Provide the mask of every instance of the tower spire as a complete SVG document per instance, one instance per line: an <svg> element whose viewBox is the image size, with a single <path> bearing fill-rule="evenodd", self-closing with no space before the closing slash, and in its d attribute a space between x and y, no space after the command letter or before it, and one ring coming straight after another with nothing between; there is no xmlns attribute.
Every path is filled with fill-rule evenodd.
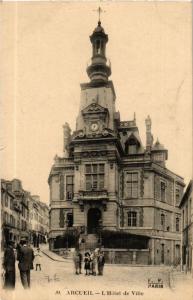
<svg viewBox="0 0 193 300"><path fill-rule="evenodd" d="M90 37L90 40L92 44L92 48L93 52L92 54L91 63L87 68L87 73L93 84L98 83L103 83L108 81L108 78L111 74L111 68L110 63L107 62L106 53L105 54L106 46L106 45L108 41L108 36L101 25L100 17L102 10L99 5L98 11L99 15L99 19L97 27L95 29Z"/></svg>

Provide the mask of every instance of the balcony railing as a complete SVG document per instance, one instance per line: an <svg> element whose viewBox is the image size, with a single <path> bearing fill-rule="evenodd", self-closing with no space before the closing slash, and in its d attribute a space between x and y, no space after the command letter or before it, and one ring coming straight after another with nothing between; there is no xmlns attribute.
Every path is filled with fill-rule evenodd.
<svg viewBox="0 0 193 300"><path fill-rule="evenodd" d="M106 199L108 198L108 194L107 190L87 190L89 191L84 190L80 190L79 193L78 198L84 200L84 199L86 200L90 200L88 199L93 200L91 199L95 200L99 200Z"/></svg>

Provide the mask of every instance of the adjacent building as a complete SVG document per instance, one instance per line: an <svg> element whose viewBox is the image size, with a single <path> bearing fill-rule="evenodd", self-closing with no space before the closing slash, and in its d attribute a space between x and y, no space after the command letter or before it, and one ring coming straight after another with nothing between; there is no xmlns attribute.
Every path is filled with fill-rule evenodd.
<svg viewBox="0 0 193 300"><path fill-rule="evenodd" d="M13 179L12 181L5 180L1 180L1 223L2 233L1 246L3 247L8 240L12 240L18 242L22 238L28 238L29 216L28 197L28 193L23 190L22 186L21 181L17 179Z"/></svg>
<svg viewBox="0 0 193 300"><path fill-rule="evenodd" d="M2 250L7 242L7 241L11 240L17 243L23 238L25 238L32 242L32 231L34 227L31 216L32 208L32 203L36 203L37 207L39 207L40 216L38 216L37 223L37 233L41 234L40 241L41 242L47 238L49 218L49 209L47 205L43 203L36 199L34 200L28 191L24 190L22 186L22 182L18 179L14 179L10 181L2 179L1 182L1 245Z"/></svg>
<svg viewBox="0 0 193 300"><path fill-rule="evenodd" d="M40 197L36 195L31 195L30 197L29 206L30 212L29 216L30 220L30 238L34 246L38 246L40 244L38 243L46 242L47 240L49 229L49 210L48 206L44 203L40 201Z"/></svg>
<svg viewBox="0 0 193 300"><path fill-rule="evenodd" d="M180 208L182 213L182 225L181 223L182 231L182 265L184 270L186 271L193 272L193 206L192 201L193 185L193 181L191 180L188 185L180 204Z"/></svg>
<svg viewBox="0 0 193 300"><path fill-rule="evenodd" d="M49 235L50 249L55 250L58 246L58 240L65 239L65 233L71 228L79 228L86 247L90 245L96 246L100 239L99 232L107 231L112 232L128 233L130 244L127 254L127 262L158 264L170 264L177 263L180 258L180 236L181 216L179 204L183 194L184 182L182 177L167 169L166 164L168 157L168 150L157 140L154 144L151 129L152 124L150 116L145 119L146 133L146 145L142 143L135 116L132 120L121 120L119 112L115 109L116 95L113 83L109 78L111 74L111 64L106 55L106 45L108 41L108 37L99 21L90 38L92 49L91 63L86 69L90 82L80 84L81 90L80 108L76 121L76 127L73 134L67 122L63 127L64 152L62 157L56 156L49 175L50 199L50 231ZM132 102L127 109L132 110ZM116 258L118 250L114 249Z"/></svg>

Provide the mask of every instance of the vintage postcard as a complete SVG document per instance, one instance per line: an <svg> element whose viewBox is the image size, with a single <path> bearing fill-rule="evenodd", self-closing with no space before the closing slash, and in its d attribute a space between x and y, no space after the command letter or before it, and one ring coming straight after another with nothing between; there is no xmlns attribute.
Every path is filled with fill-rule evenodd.
<svg viewBox="0 0 193 300"><path fill-rule="evenodd" d="M142 300L193 299L193 214L192 179L192 3L187 1L20 1L0 1L1 69L0 77L1 123L1 300L89 299Z"/></svg>

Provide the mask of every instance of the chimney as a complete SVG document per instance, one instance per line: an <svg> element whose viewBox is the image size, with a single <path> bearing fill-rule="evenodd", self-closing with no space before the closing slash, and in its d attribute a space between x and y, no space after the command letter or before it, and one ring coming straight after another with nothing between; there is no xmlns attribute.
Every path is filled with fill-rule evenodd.
<svg viewBox="0 0 193 300"><path fill-rule="evenodd" d="M70 142L71 136L71 130L69 125L66 121L65 124L63 126L63 139L64 147L63 145L64 158L68 158L69 156L69 151L68 147Z"/></svg>
<svg viewBox="0 0 193 300"><path fill-rule="evenodd" d="M152 124L150 116L148 114L148 116L145 121L146 127L146 149L147 151L151 151L151 150L153 143L153 137L151 133L151 126Z"/></svg>

